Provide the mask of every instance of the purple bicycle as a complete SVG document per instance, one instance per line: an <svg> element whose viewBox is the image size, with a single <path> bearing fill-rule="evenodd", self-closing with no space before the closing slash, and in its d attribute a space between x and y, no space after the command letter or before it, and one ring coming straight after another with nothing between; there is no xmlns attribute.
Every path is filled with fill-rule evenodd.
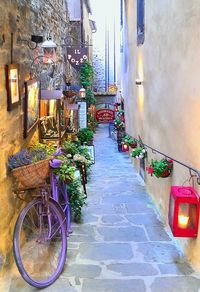
<svg viewBox="0 0 200 292"><path fill-rule="evenodd" d="M13 240L13 249L15 261L19 271L24 280L29 284L37 288L43 288L52 284L60 275L64 267L67 254L67 237L71 231L70 226L70 208L66 185L51 171L50 180L50 185L46 184L33 190L29 189L29 193L33 192L33 200L26 205L19 215L15 226ZM54 168L59 166L59 160L54 159L50 161L50 166ZM60 154L59 150L53 155L56 156Z"/></svg>

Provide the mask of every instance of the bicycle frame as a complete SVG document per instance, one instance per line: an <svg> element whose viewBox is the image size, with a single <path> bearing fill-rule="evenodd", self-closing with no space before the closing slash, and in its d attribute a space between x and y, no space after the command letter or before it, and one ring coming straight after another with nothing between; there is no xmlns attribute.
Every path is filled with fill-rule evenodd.
<svg viewBox="0 0 200 292"><path fill-rule="evenodd" d="M52 196L51 196L61 207L66 217L67 232L68 236L72 231L71 230L70 211L70 206L68 194L67 189L67 185L62 181L60 181L58 176L52 171L50 176L52 191ZM59 190L61 192L64 200L64 205L62 206L60 202L59 194Z"/></svg>

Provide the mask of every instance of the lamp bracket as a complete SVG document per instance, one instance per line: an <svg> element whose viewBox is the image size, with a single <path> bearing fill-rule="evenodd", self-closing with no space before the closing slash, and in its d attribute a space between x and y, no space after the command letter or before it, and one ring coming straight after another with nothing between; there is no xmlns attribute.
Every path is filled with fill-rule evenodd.
<svg viewBox="0 0 200 292"><path fill-rule="evenodd" d="M33 50L36 48L37 48L38 44L38 43L42 43L43 41L43 37L41 36L35 35L31 35L31 40L23 39L19 36L18 36L17 40L18 44L19 42L23 42L27 44L30 49Z"/></svg>
<svg viewBox="0 0 200 292"><path fill-rule="evenodd" d="M5 35L3 33L0 37L0 46L4 46L3 45L5 42Z"/></svg>

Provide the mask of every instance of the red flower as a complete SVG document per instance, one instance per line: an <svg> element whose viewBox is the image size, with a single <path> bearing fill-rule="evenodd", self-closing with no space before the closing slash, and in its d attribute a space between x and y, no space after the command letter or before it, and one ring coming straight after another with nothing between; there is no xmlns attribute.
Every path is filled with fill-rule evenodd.
<svg viewBox="0 0 200 292"><path fill-rule="evenodd" d="M152 175L154 171L154 168L150 167L147 166L146 169L148 172L148 173Z"/></svg>

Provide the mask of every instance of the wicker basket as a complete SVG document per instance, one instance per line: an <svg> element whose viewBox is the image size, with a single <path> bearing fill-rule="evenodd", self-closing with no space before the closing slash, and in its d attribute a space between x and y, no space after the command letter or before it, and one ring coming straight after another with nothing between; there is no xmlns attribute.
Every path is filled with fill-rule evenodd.
<svg viewBox="0 0 200 292"><path fill-rule="evenodd" d="M12 173L13 175L22 186L30 188L35 187L44 183L45 179L48 177L49 173L49 159L45 160L42 160L36 163L31 164L26 166L20 167L12 170Z"/></svg>

